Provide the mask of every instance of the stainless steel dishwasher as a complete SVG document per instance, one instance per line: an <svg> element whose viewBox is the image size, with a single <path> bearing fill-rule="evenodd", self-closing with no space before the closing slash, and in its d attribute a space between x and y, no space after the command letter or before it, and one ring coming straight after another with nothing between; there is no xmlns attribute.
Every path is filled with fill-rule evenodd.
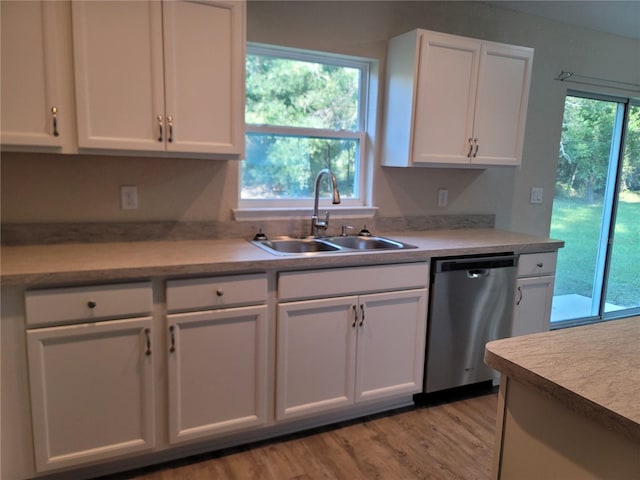
<svg viewBox="0 0 640 480"><path fill-rule="evenodd" d="M486 342L510 336L518 256L513 254L500 254L488 256L445 258L435 260L432 265L427 351L424 388L424 392L432 392L493 379L494 371L483 363Z"/></svg>

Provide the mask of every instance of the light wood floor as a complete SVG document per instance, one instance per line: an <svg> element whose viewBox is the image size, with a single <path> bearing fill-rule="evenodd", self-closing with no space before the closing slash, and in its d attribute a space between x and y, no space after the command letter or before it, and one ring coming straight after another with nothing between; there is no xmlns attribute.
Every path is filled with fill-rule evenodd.
<svg viewBox="0 0 640 480"><path fill-rule="evenodd" d="M360 479L403 480L417 479L468 480L491 479L497 399L495 389L479 390L423 399L417 406L388 414L374 416L363 419L239 448L231 449L111 477L115 479L166 480L213 480L217 479L260 480Z"/></svg>

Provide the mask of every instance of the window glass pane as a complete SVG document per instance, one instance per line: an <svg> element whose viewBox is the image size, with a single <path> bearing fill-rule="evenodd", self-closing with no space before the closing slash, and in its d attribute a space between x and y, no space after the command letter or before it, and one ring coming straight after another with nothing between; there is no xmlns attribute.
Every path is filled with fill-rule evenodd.
<svg viewBox="0 0 640 480"><path fill-rule="evenodd" d="M246 54L246 107L245 120L248 124L345 130L355 131L359 129L359 121L360 69L261 55Z"/></svg>
<svg viewBox="0 0 640 480"><path fill-rule="evenodd" d="M629 111L626 139L623 160L612 251L606 297L605 312L614 312L624 309L640 307L640 220L640 164L640 106L631 105Z"/></svg>
<svg viewBox="0 0 640 480"><path fill-rule="evenodd" d="M551 224L551 236L565 240L565 248L559 250L551 322L593 317L599 314L609 225L608 217L611 205L605 205L605 193L615 180L609 174L610 157L616 124L617 103L608 101L568 96L565 105L556 185Z"/></svg>
<svg viewBox="0 0 640 480"><path fill-rule="evenodd" d="M330 168L337 178L340 194L342 199L358 198L357 177L359 150L359 141L355 139L336 139L301 137L270 134L246 133L246 158L242 165L242 184L241 199L292 199L313 197L316 174L323 168ZM329 192L329 181L322 183L324 189Z"/></svg>

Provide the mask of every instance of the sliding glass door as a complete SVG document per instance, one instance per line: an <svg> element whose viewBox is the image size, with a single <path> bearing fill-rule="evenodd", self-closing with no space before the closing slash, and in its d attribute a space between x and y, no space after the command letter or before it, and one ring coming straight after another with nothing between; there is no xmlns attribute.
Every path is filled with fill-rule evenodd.
<svg viewBox="0 0 640 480"><path fill-rule="evenodd" d="M629 105L625 124L626 128L623 154L621 160L620 185L617 194L617 202L615 206L615 224L613 228L613 240L606 284L605 306L604 310L605 316L613 314L617 311L629 309L640 309L640 103Z"/></svg>
<svg viewBox="0 0 640 480"><path fill-rule="evenodd" d="M552 315L553 326L584 323L640 313L640 106L627 100L570 93L566 99L550 236L565 240L565 248L559 251Z"/></svg>

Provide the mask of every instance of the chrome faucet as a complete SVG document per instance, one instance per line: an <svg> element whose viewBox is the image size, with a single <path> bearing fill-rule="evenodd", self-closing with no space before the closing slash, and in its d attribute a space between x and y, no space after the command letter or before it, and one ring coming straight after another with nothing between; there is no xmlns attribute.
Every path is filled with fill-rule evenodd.
<svg viewBox="0 0 640 480"><path fill-rule="evenodd" d="M319 220L319 215L318 211L319 203L319 189L321 178L325 175L329 175L332 183L332 204L340 204L340 195L338 190L336 177L330 169L324 168L318 173L315 181L314 200L314 207L311 219L311 236L319 236L320 231L326 231L329 223L329 211L326 212L324 220Z"/></svg>

